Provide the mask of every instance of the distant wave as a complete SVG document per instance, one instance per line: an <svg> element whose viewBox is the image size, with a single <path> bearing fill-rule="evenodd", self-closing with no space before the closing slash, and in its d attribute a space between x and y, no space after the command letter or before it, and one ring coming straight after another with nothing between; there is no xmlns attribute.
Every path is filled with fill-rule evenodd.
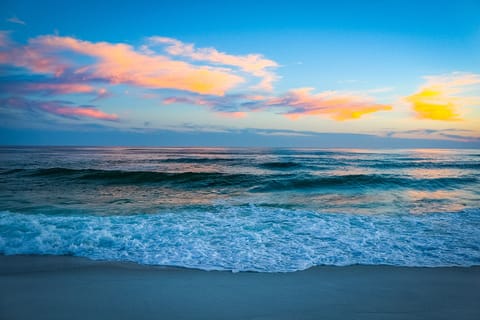
<svg viewBox="0 0 480 320"><path fill-rule="evenodd" d="M251 181L252 176L244 174L230 174L211 172L182 172L178 173L168 172L140 171L104 170L84 169L50 168L48 169L37 169L27 173L33 177L40 177L59 178L117 184L135 184L158 183L172 183L196 185L200 187L217 186L226 186ZM27 169L22 172L26 173Z"/></svg>
<svg viewBox="0 0 480 320"><path fill-rule="evenodd" d="M315 175L302 173L266 174L234 174L214 172L177 172L134 171L112 170L58 168L30 169L15 169L2 172L1 175L24 175L35 178L64 180L69 181L77 181L108 184L157 184L180 188L221 187L231 186L249 188L251 192L259 192L290 191L312 189L335 188L374 188L379 187L384 188L407 187L414 186L421 189L434 189L443 188L447 189L478 182L477 178L473 176L427 178L418 178L404 175L382 174ZM282 169L295 164L279 165ZM278 166L271 163L269 165Z"/></svg>
<svg viewBox="0 0 480 320"><path fill-rule="evenodd" d="M420 161L411 161L407 162L399 161L390 161L386 162L382 161L374 162L368 161L370 162L362 163L360 160L359 165L362 166L375 168L382 169L394 169L398 168L401 169L414 168L437 169L480 169L480 162L442 162Z"/></svg>
<svg viewBox="0 0 480 320"><path fill-rule="evenodd" d="M23 169L9 169L11 170L5 169L0 169L0 175L8 175L18 173L24 172L27 170Z"/></svg>
<svg viewBox="0 0 480 320"><path fill-rule="evenodd" d="M276 191L302 189L309 189L335 187L359 188L364 187L383 187L387 188L396 187L408 187L413 185L417 188L450 188L455 186L477 182L477 179L473 177L459 177L437 178L427 178L429 179L414 178L405 176L401 177L396 175L367 174L357 174L355 175L323 176L306 176L287 179L272 179L259 186L254 187L251 191L256 192Z"/></svg>
<svg viewBox="0 0 480 320"><path fill-rule="evenodd" d="M302 167L303 167L303 165L299 163L291 161L287 161L285 162L267 162L259 164L259 167L267 169L277 170L290 169L298 169Z"/></svg>
<svg viewBox="0 0 480 320"><path fill-rule="evenodd" d="M187 158L181 157L183 158L171 158L159 160L158 162L173 163L198 163L202 164L207 163L221 163L226 162L230 163L233 162L238 161L237 159L229 158Z"/></svg>

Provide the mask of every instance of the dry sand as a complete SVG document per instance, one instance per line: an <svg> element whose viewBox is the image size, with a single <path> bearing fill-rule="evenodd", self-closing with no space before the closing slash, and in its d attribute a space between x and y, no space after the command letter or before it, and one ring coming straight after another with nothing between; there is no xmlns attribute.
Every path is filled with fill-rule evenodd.
<svg viewBox="0 0 480 320"><path fill-rule="evenodd" d="M98 262L74 257L35 256L0 256L0 320L30 319L116 319L258 319L476 319L480 319L480 267L460 268L414 268L379 266L318 267L301 272L287 273L239 273L191 270L186 269L142 266L129 263Z"/></svg>

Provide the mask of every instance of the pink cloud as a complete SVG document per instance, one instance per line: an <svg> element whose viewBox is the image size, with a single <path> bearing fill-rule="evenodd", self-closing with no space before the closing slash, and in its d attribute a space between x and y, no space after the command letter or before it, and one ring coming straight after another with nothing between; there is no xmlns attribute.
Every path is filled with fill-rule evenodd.
<svg viewBox="0 0 480 320"><path fill-rule="evenodd" d="M70 106L68 102L52 101L34 100L17 97L12 97L0 100L0 104L11 109L21 109L29 111L37 111L46 112L46 113L64 117L86 118L102 120L114 121L119 119L116 114L108 114L92 106Z"/></svg>
<svg viewBox="0 0 480 320"><path fill-rule="evenodd" d="M70 117L70 116L91 118L95 119L104 120L110 120L108 121L118 120L118 116L114 114L108 114L95 108L91 107L68 107L60 106L53 104L46 103L41 105L41 109L50 113L62 116Z"/></svg>
<svg viewBox="0 0 480 320"><path fill-rule="evenodd" d="M244 118L248 115L247 114L246 112L218 112L217 114L223 117L232 118L241 119L239 118Z"/></svg>
<svg viewBox="0 0 480 320"><path fill-rule="evenodd" d="M214 101L210 101L206 99L199 97L194 97L184 96L182 97L168 97L164 99L163 98L163 103L168 105L169 104L174 104L181 103L195 105L209 106L211 107L215 106L215 102Z"/></svg>
<svg viewBox="0 0 480 320"><path fill-rule="evenodd" d="M47 80L41 80L44 82L12 82L1 84L0 89L4 92L14 95L43 95L48 96L74 94L84 94L95 95L95 98L90 101L95 101L110 96L110 93L104 88L97 88L89 84L75 83L47 82Z"/></svg>
<svg viewBox="0 0 480 320"><path fill-rule="evenodd" d="M6 31L4 31L0 30L0 47L6 47L11 44L10 36L10 32Z"/></svg>
<svg viewBox="0 0 480 320"><path fill-rule="evenodd" d="M31 91L46 91L50 93L57 94L82 93L92 93L98 91L93 86L85 84L71 83L37 83L35 84L27 84L28 90Z"/></svg>
<svg viewBox="0 0 480 320"><path fill-rule="evenodd" d="M49 53L42 48L38 46L31 44L23 46L17 44L11 41L8 32L0 32L0 64L21 67L25 68L35 73L44 74L52 74L59 77L71 65L65 59Z"/></svg>

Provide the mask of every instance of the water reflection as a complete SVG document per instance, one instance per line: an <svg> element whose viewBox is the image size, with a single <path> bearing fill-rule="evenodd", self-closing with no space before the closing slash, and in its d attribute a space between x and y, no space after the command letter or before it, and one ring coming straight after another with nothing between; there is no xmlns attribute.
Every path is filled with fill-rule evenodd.
<svg viewBox="0 0 480 320"><path fill-rule="evenodd" d="M461 190L441 190L431 191L407 190L403 193L404 203L409 205L409 212L415 214L420 214L428 212L453 212L462 210L466 208L465 200L467 193Z"/></svg>

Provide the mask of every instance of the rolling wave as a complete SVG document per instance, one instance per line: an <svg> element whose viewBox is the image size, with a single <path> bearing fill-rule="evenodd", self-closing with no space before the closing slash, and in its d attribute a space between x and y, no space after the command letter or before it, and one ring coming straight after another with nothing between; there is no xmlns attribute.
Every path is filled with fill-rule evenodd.
<svg viewBox="0 0 480 320"><path fill-rule="evenodd" d="M173 158L163 159L158 162L171 163L191 163L208 164L213 163L211 164L220 163L231 163L239 160L231 158L188 158L182 157L184 158Z"/></svg>
<svg viewBox="0 0 480 320"><path fill-rule="evenodd" d="M16 169L3 172L2 175L20 175L34 178L62 180L67 182L78 181L85 183L118 184L155 184L181 188L224 187L249 188L249 192L267 192L333 188L384 188L409 187L413 186L423 189L454 188L464 185L478 183L478 178L468 175L456 177L419 178L406 175L379 174L314 175L305 173L263 174L251 174L211 172L167 172L145 171L106 170L90 169L73 169L57 167L56 168L28 169ZM291 162L286 165L280 165L281 170L296 165ZM277 163L271 166L277 167Z"/></svg>
<svg viewBox="0 0 480 320"><path fill-rule="evenodd" d="M37 169L27 173L33 177L47 177L107 183L110 184L126 184L173 183L186 185L190 184L204 187L213 186L227 186L241 183L252 180L252 175L240 174L233 174L210 172L181 172L177 173L169 172L140 171L107 170L87 169L50 168L48 169ZM31 170L24 170L25 173Z"/></svg>
<svg viewBox="0 0 480 320"><path fill-rule="evenodd" d="M350 189L355 188L369 188L380 187L384 188L401 187L408 187L414 185L418 188L430 189L445 188L453 188L457 186L477 182L476 177L452 177L430 178L424 179L405 176L401 177L393 175L369 174L358 174L354 175L320 176L313 176L309 175L288 179L272 179L259 186L257 186L251 189L252 192L289 191L298 190L345 187Z"/></svg>

